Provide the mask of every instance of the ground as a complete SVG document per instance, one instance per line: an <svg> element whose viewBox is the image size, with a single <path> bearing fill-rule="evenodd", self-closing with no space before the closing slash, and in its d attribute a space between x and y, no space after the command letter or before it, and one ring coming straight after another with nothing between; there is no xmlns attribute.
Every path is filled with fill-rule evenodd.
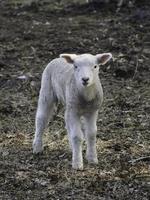
<svg viewBox="0 0 150 200"><path fill-rule="evenodd" d="M67 4L63 1L22 1L18 0L14 1L6 0L0 2L0 199L4 200L35 199L64 199L109 200L113 199L124 200L136 199L145 200L150 199L150 94L150 62L149 58L150 52L149 39L150 35L150 13L149 15L150 3L147 1L136 1L133 7L124 6L116 13L116 3L105 4L99 3L88 4L83 1L84 5L69 0ZM71 169L71 153L69 149L68 141L64 123L63 109L61 107L53 122L50 122L44 136L44 153L35 157L32 152L32 142L34 134L34 122L39 90L42 71L49 61L64 52L71 53L83 53L87 52L95 54L103 52L111 52L113 55L113 60L108 64L100 68L100 76L104 91L104 102L100 110L98 121L97 147L99 162L97 166L89 166L84 158L84 171L76 171ZM83 151L85 156L85 144Z"/></svg>

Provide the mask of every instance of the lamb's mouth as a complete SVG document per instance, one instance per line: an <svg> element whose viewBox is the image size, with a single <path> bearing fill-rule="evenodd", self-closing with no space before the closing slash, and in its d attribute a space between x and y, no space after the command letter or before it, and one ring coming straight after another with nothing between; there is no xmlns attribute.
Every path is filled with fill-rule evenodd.
<svg viewBox="0 0 150 200"><path fill-rule="evenodd" d="M90 84L87 82L82 82L82 85L86 87L87 86Z"/></svg>

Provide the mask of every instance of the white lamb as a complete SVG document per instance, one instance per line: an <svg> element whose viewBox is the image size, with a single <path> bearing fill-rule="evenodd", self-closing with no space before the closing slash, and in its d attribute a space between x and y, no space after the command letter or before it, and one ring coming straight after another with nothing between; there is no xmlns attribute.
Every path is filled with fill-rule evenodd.
<svg viewBox="0 0 150 200"><path fill-rule="evenodd" d="M103 92L101 84L99 77L99 65L103 65L109 61L112 57L111 53L104 53L95 55L87 54L78 55L74 54L61 54L60 57L53 60L48 64L43 73L37 111L36 116L36 128L35 135L33 143L33 152L38 153L43 150L42 143L42 135L47 124L49 119L53 116L56 106L58 102L62 102L65 107L65 119L66 127L69 137L70 145L72 149L72 168L83 170L83 163L82 148L83 138L85 137L87 146L86 157L89 163L98 163L96 148L96 136L97 128L96 123L98 114L98 110L103 100Z"/></svg>

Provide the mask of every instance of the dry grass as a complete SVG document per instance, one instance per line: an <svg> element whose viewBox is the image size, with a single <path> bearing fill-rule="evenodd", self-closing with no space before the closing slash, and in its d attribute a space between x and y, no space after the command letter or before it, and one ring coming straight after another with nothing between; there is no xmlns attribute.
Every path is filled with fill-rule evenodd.
<svg viewBox="0 0 150 200"><path fill-rule="evenodd" d="M76 199L90 199L110 200L113 199L123 200L127 199L148 200L150 197L150 163L149 159L132 162L133 160L144 156L148 158L150 151L150 142L149 138L150 130L150 95L149 78L150 76L148 50L149 39L148 35L149 31L149 16L144 14L139 16L135 9L139 9L142 13L149 9L148 5L141 5L130 12L124 8L124 11L114 15L113 5L110 4L109 9L103 8L92 7L75 5L67 7L62 5L52 7L52 2L43 4L37 5L36 9L29 5L25 6L20 5L17 0L15 7L13 1L8 1L1 2L0 13L1 20L0 45L0 131L0 199L8 200L29 199ZM37 101L40 84L40 79L44 66L53 58L64 52L76 52L80 53L87 52L96 53L110 50L114 56L114 61L100 70L100 75L104 89L105 100L99 114L98 125L97 145L99 161L98 166L89 166L84 158L84 171L75 171L71 169L71 154L69 147L66 131L64 127L64 119L62 109L50 124L44 135L44 153L35 157L32 152L32 142L34 131L34 121ZM17 77L24 75L25 79L22 80ZM83 152L85 156L86 144L84 144Z"/></svg>

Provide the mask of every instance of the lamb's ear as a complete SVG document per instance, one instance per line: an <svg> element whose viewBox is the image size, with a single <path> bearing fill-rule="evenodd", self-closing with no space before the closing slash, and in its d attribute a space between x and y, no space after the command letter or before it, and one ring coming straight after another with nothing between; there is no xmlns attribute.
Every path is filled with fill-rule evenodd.
<svg viewBox="0 0 150 200"><path fill-rule="evenodd" d="M60 54L60 57L66 59L67 62L72 64L74 61L74 59L78 56L75 54Z"/></svg>
<svg viewBox="0 0 150 200"><path fill-rule="evenodd" d="M97 54L96 56L98 64L104 65L105 64L112 58L112 54L110 53L104 53L102 54Z"/></svg>

